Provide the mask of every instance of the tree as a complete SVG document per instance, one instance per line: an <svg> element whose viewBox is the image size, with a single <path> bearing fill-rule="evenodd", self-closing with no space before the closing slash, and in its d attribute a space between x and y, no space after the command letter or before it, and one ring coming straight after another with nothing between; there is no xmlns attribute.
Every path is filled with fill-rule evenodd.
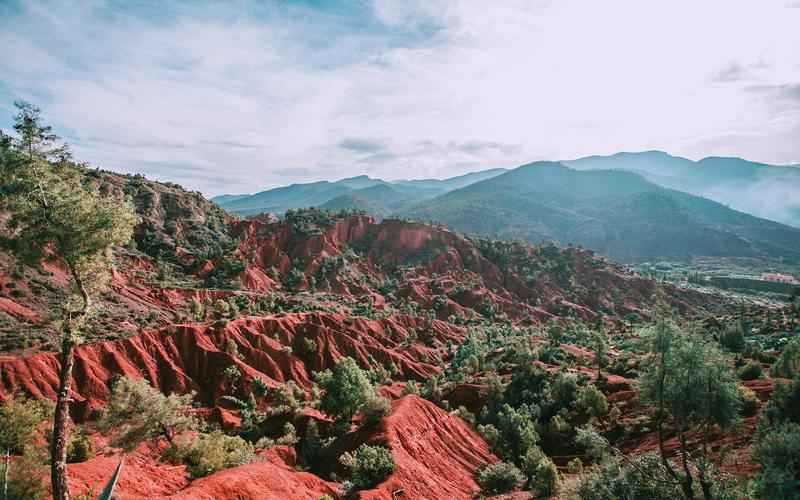
<svg viewBox="0 0 800 500"><path fill-rule="evenodd" d="M339 462L349 470L351 479L355 487L359 489L365 489L370 488L380 483L387 477L394 472L395 464L393 457L389 449L382 446L374 446L363 444L353 452L346 452L339 458Z"/></svg>
<svg viewBox="0 0 800 500"><path fill-rule="evenodd" d="M374 395L374 389L368 378L367 373L359 367L353 358L345 357L338 361L333 370L326 370L316 375L317 382L324 393L320 401L320 409L327 414L336 418L340 425L344 425L350 422L352 418L364 405L370 397Z"/></svg>
<svg viewBox="0 0 800 500"><path fill-rule="evenodd" d="M648 333L654 355L650 368L644 373L641 383L641 396L644 401L655 406L655 415L662 465L670 477L679 484L686 498L693 499L695 495L693 485L695 479L690 460L688 437L689 432L700 434L701 446L695 457L696 472L705 500L712 498L713 482L709 476L708 448L708 434L713 424L725 429L736 422L741 404L736 381L725 359L716 347L693 338L678 329L674 323L666 319L659 319ZM680 447L680 461L684 472L680 475L670 462L664 444L666 437L664 425L671 423L677 433Z"/></svg>
<svg viewBox="0 0 800 500"><path fill-rule="evenodd" d="M132 450L142 442L149 440L154 441L162 437L173 445L176 434L196 428L197 423L191 412L192 394L182 395L165 395L153 387L144 379L121 378L114 384L108 405L98 423L98 427L105 432L111 432L114 436L112 443L128 451Z"/></svg>
<svg viewBox="0 0 800 500"><path fill-rule="evenodd" d="M51 445L51 470L53 495L56 500L68 500L66 457L68 440L69 398L75 347L82 342L82 333L90 317L92 293L105 283L111 263L111 248L129 242L137 219L129 203L102 197L88 181L81 168L69 162L67 146L57 145L58 137L41 121L39 109L27 103L18 102L14 128L18 135L17 139L3 140L1 181L4 187L3 207L11 213L7 226L11 236L4 236L0 242L25 264L37 265L46 257L58 258L67 269L73 289L79 297L78 304L66 303L60 325L60 371Z"/></svg>

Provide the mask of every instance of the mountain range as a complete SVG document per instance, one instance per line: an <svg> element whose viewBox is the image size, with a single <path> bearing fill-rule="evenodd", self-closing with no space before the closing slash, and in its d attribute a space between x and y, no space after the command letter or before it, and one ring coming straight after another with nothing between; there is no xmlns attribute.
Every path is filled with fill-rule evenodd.
<svg viewBox="0 0 800 500"><path fill-rule="evenodd" d="M700 256L761 258L792 263L800 261L800 197L790 195L800 192L800 168L762 164L736 158L709 157L697 162L658 151L589 157L559 162L535 162L510 170L497 168L447 179L386 181L365 176L281 187L251 195L226 195L212 199L227 210L245 216L267 211L280 213L290 208L312 207L362 210L379 217L399 217L438 222L459 231L486 236L521 239L535 243L551 241L581 245L628 263L661 257L682 259Z"/></svg>

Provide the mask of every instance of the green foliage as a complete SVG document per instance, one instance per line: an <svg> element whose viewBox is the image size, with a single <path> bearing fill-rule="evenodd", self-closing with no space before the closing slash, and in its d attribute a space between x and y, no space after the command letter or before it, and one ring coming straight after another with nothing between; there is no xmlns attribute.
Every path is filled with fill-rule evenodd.
<svg viewBox="0 0 800 500"><path fill-rule="evenodd" d="M567 469L570 474L579 474L583 472L583 463L579 457L576 457L569 461L567 465Z"/></svg>
<svg viewBox="0 0 800 500"><path fill-rule="evenodd" d="M302 270L294 266L289 272L283 282L284 287L288 290L298 290L301 285L305 282L305 275Z"/></svg>
<svg viewBox="0 0 800 500"><path fill-rule="evenodd" d="M349 422L352 418L364 405L373 394L374 390L366 374L352 358L344 357L339 360L332 371L326 370L316 374L316 381L324 392L320 401L320 410L341 422Z"/></svg>
<svg viewBox="0 0 800 500"><path fill-rule="evenodd" d="M376 394L372 394L367 399L362 407L363 417L363 426L371 426L377 424L383 418L388 415L389 415L391 407L389 400Z"/></svg>
<svg viewBox="0 0 800 500"><path fill-rule="evenodd" d="M194 429L197 425L195 418L191 414L192 394L182 395L165 395L153 387L144 379L121 378L114 384L109 402L101 418L98 422L98 426L102 431L113 434L112 444L131 451L143 441L155 441L162 437L172 442L178 433Z"/></svg>
<svg viewBox="0 0 800 500"><path fill-rule="evenodd" d="M782 423L788 422L800 424L800 376L789 383L776 383L773 390L770 400L763 412L765 421L763 423L764 426L775 425Z"/></svg>
<svg viewBox="0 0 800 500"><path fill-rule="evenodd" d="M746 364L737 370L737 377L742 380L754 380L759 379L763 377L763 372L762 367L760 362L756 361L751 361Z"/></svg>
<svg viewBox="0 0 800 500"><path fill-rule="evenodd" d="M22 454L26 448L35 443L43 423L51 418L52 412L52 405L48 402L30 399L20 396L13 396L5 400L0 407L0 453L8 450L13 454Z"/></svg>
<svg viewBox="0 0 800 500"><path fill-rule="evenodd" d="M739 385L738 388L739 397L741 401L741 413L745 416L751 416L755 415L759 407L759 400L755 392L743 385Z"/></svg>
<svg viewBox="0 0 800 500"><path fill-rule="evenodd" d="M243 272L245 267L243 263L239 260L228 257L223 257L219 263L215 265L211 272L205 277L203 285L206 288L231 288L231 280L239 276Z"/></svg>
<svg viewBox="0 0 800 500"><path fill-rule="evenodd" d="M617 461L608 461L602 464L600 468L587 475L580 485L577 494L581 500L674 500L678 498L685 498L679 484L672 479L663 468L660 457L654 453L650 453L630 458L622 465Z"/></svg>
<svg viewBox="0 0 800 500"><path fill-rule="evenodd" d="M798 491L800 491L800 425L793 423L785 423L772 428L759 439L754 449L753 458L763 467L755 476L753 480L753 487L756 498L761 498L779 500L789 500L798 498Z"/></svg>
<svg viewBox="0 0 800 500"><path fill-rule="evenodd" d="M391 453L387 448L380 446L374 446L363 444L353 452L346 452L339 459L340 463L348 469L351 481L357 489L365 489L373 487L381 482L387 477L394 472L395 467L395 463Z"/></svg>
<svg viewBox="0 0 800 500"><path fill-rule="evenodd" d="M221 470L249 463L255 458L254 446L237 436L228 436L218 431L207 434L202 434L189 445L183 460L187 463L187 469L192 478L203 477Z"/></svg>
<svg viewBox="0 0 800 500"><path fill-rule="evenodd" d="M7 489L4 500L44 500L49 497L47 485L43 479L46 474L46 470L41 453L28 447L23 454L10 462L7 471L4 456L0 463L0 478L7 477L8 481L5 485Z"/></svg>
<svg viewBox="0 0 800 500"><path fill-rule="evenodd" d="M511 491L516 488L518 484L522 482L523 476L519 469L513 463L503 462L499 462L487 465L479 470L476 475L476 481L484 494L499 494Z"/></svg>
<svg viewBox="0 0 800 500"><path fill-rule="evenodd" d="M662 321L650 329L649 334L656 358L642 376L641 385L641 395L644 401L661 407L682 430L712 424L728 427L736 422L740 404L736 382L725 359L717 349L710 345L681 333L672 323Z"/></svg>
<svg viewBox="0 0 800 500"><path fill-rule="evenodd" d="M503 404L496 416L494 426L499 434L498 438L493 445L493 451L504 459L519 463L531 447L535 447L539 440L539 436L536 430L536 413L526 406L514 408L507 404Z"/></svg>
<svg viewBox="0 0 800 500"><path fill-rule="evenodd" d="M800 376L800 337L796 337L786 344L780 356L771 368L771 373L773 377L779 377L791 379Z"/></svg>
<svg viewBox="0 0 800 500"><path fill-rule="evenodd" d="M720 334L720 344L726 349L732 352L742 352L746 344L745 337L745 325L741 322L731 323L726 325Z"/></svg>
<svg viewBox="0 0 800 500"><path fill-rule="evenodd" d="M92 442L88 435L83 428L80 428L70 436L67 448L67 463L77 463L84 462L94 456L94 451Z"/></svg>
<svg viewBox="0 0 800 500"><path fill-rule="evenodd" d="M607 399L603 393L595 386L590 384L579 389L575 403L576 407L585 414L594 417L602 417L607 414L609 407Z"/></svg>
<svg viewBox="0 0 800 500"><path fill-rule="evenodd" d="M560 483L560 477L557 469L555 465L549 458L544 458L536 467L534 479L531 485L541 496L548 497L552 496L558 491Z"/></svg>

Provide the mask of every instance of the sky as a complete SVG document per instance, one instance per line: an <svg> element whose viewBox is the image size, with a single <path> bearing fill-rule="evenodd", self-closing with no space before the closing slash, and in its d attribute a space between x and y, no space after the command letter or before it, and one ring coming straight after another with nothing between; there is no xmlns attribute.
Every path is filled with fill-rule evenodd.
<svg viewBox="0 0 800 500"><path fill-rule="evenodd" d="M587 155L658 149L694 159L715 155L734 156L776 164L800 164L800 0L605 0L501 0L341 0L201 2L0 0L0 128L10 129L14 100L23 99L42 107L44 117L71 146L77 158L102 168L176 182L210 196L226 193L249 193L287 184L365 174L386 179L444 177L487 168L515 166L539 159L571 159Z"/></svg>

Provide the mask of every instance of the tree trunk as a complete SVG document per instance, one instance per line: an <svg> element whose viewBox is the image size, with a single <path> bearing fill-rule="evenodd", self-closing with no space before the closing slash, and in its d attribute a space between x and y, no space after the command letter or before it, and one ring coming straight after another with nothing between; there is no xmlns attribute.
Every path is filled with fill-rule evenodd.
<svg viewBox="0 0 800 500"><path fill-rule="evenodd" d="M66 462L67 447L69 434L68 430L69 412L69 397L71 386L71 375L74 362L74 346L72 340L65 337L62 342L61 363L59 375L59 388L54 416L54 421L51 448L51 473L52 491L54 500L69 500L68 478Z"/></svg>

